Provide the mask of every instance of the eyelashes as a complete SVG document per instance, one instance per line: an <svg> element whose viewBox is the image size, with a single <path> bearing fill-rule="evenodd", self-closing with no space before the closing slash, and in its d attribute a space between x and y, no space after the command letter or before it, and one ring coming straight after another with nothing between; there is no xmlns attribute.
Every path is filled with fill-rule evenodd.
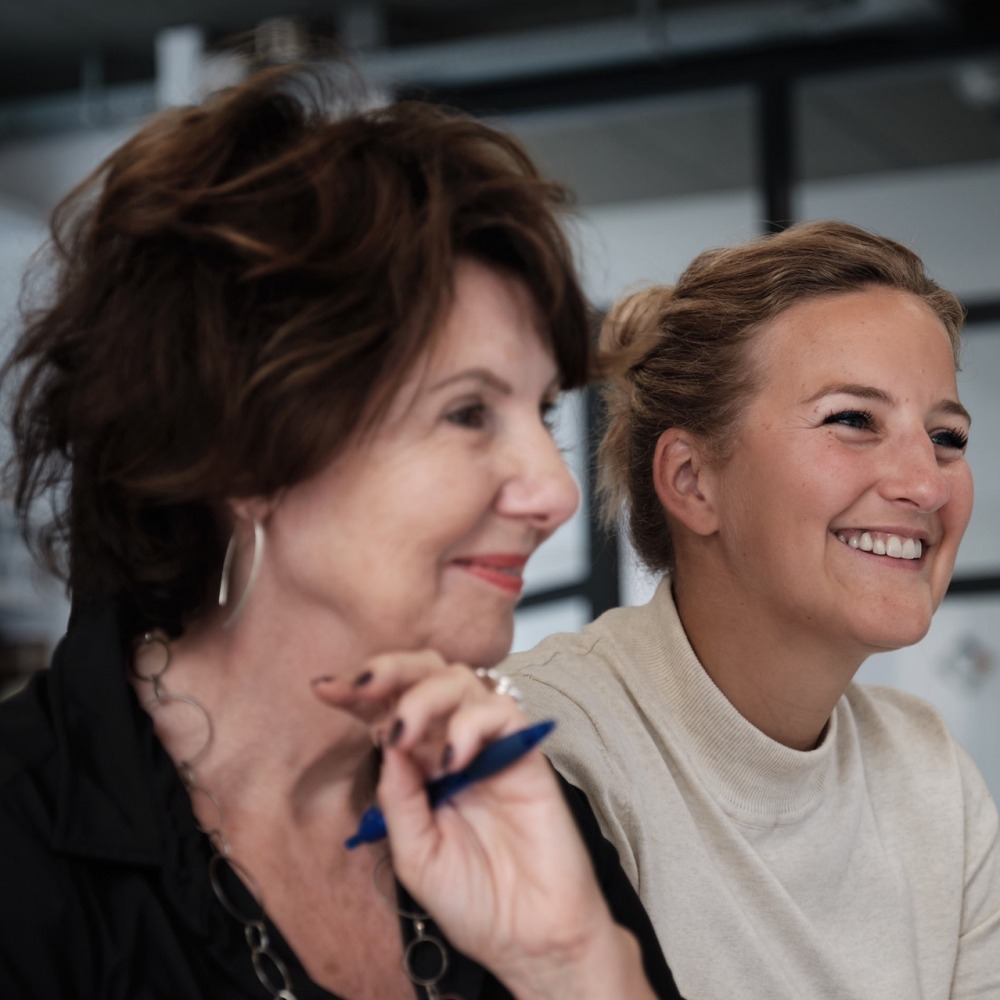
<svg viewBox="0 0 1000 1000"><path fill-rule="evenodd" d="M446 414L446 419L457 426L472 429L479 429L486 425L486 405L481 402L472 402L453 409Z"/></svg>
<svg viewBox="0 0 1000 1000"><path fill-rule="evenodd" d="M849 409L834 412L825 417L821 425L839 425L858 430L872 431L876 430L876 423L874 415L870 410L862 409ZM938 429L930 434L931 439L934 444L948 449L964 452L968 445L969 435L963 428L950 428Z"/></svg>
<svg viewBox="0 0 1000 1000"><path fill-rule="evenodd" d="M939 444L945 447L961 451L965 451L969 441L969 436L964 430L956 428L954 429L947 429L936 432L931 436L935 444Z"/></svg>
<svg viewBox="0 0 1000 1000"><path fill-rule="evenodd" d="M857 429L874 430L874 417L870 410L857 409L859 410L846 410L838 411L827 416L823 421L823 425L839 424Z"/></svg>
<svg viewBox="0 0 1000 1000"><path fill-rule="evenodd" d="M474 430L486 427L490 417L490 411L488 405L481 401L473 401L456 407L445 414L445 420L457 426ZM539 408L539 413L541 421L550 434L555 431L557 402L553 401L544 401Z"/></svg>

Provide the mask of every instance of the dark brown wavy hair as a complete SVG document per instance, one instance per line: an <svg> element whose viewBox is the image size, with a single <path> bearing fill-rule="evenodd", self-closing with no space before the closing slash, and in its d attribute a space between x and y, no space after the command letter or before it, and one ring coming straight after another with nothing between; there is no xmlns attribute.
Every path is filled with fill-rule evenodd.
<svg viewBox="0 0 1000 1000"><path fill-rule="evenodd" d="M736 246L706 250L694 259L673 287L655 286L637 292L618 303L606 318L601 334L600 364L607 377L605 389L608 423L599 451L600 489L606 523L611 528L623 517L631 540L644 565L656 572L674 571L674 543L653 482L653 456L661 433L671 427L686 428L708 444L712 461L722 464L730 454L748 402L761 387L754 349L759 331L786 308L806 299L882 286L909 292L923 300L940 320L949 337L957 368L964 311L957 297L930 279L918 254L896 241L835 219L799 223L778 234L759 237Z"/></svg>
<svg viewBox="0 0 1000 1000"><path fill-rule="evenodd" d="M581 386L590 374L592 323L559 218L568 201L565 190L543 179L515 139L461 114L416 101L331 112L334 99L345 102L315 70L266 70L194 107L157 114L62 202L53 216L48 269L31 273L44 298L25 308L25 328L3 370L4 382L17 381L10 421L16 450L6 473L22 528L36 553L65 578L74 597L91 595L123 601L139 627L163 626L174 632L206 608L217 586L228 528L226 498L272 494L311 475L374 424L439 325L458 257L468 255L517 274L531 291L565 388ZM45 523L33 528L33 513L42 498L53 504Z"/></svg>

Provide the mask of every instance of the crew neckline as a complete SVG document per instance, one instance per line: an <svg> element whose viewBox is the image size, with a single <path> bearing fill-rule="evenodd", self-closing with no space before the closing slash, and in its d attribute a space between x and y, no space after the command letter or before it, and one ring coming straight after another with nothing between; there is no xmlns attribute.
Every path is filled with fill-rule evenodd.
<svg viewBox="0 0 1000 1000"><path fill-rule="evenodd" d="M709 676L693 650L677 613L668 577L662 580L650 602L640 609L643 626L622 631L638 662L638 683L650 685L648 711L659 716L659 722L680 735L676 746L686 748L686 755L719 802L733 818L753 825L796 822L818 805L835 761L839 706L834 710L818 745L810 751L791 749L768 736L741 715Z"/></svg>

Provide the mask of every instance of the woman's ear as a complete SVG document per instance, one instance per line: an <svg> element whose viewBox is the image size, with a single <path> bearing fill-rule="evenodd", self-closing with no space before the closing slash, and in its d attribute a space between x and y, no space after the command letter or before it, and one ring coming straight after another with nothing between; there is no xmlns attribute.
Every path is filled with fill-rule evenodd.
<svg viewBox="0 0 1000 1000"><path fill-rule="evenodd" d="M247 526L255 523L264 524L278 503L276 498L249 497L245 498L237 498L226 501L229 511L234 523L243 521Z"/></svg>
<svg viewBox="0 0 1000 1000"><path fill-rule="evenodd" d="M713 478L710 468L705 460L705 448L697 437L684 429L672 427L662 433L657 443L653 461L654 486L661 504L670 516L698 535L708 535L717 531L717 520L712 488Z"/></svg>

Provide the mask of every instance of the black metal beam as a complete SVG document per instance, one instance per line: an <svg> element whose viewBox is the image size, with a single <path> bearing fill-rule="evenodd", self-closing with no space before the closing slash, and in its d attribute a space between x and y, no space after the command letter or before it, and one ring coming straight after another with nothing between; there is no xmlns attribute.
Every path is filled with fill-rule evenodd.
<svg viewBox="0 0 1000 1000"><path fill-rule="evenodd" d="M589 585L589 579L584 579L568 584L532 592L524 595L517 604L518 610L535 606L552 603L576 597L590 598Z"/></svg>
<svg viewBox="0 0 1000 1000"><path fill-rule="evenodd" d="M603 529L596 506L596 489L595 476L597 447L603 434L606 414L602 399L596 388L592 386L585 392L585 403L588 464L587 499L589 506L589 547L591 571L586 585L593 618L621 602L619 546L617 536Z"/></svg>
<svg viewBox="0 0 1000 1000"><path fill-rule="evenodd" d="M765 232L774 233L786 229L794 220L792 201L797 177L797 152L796 148L792 82L783 78L772 78L758 84L758 111L757 152L759 167L758 183L764 199L765 219Z"/></svg>
<svg viewBox="0 0 1000 1000"><path fill-rule="evenodd" d="M957 577L952 579L946 593L946 597L958 596L992 594L1000 593L1000 575L984 575L980 576L973 576Z"/></svg>
<svg viewBox="0 0 1000 1000"><path fill-rule="evenodd" d="M971 30L959 27L933 29L908 27L867 33L859 32L786 43L704 51L693 55L651 57L615 65L531 75L515 79L452 85L423 85L403 90L398 96L421 98L450 105L480 116L503 115L542 109L566 108L659 95L759 83L781 79L793 80L819 74L866 69L917 61L1000 54L1000 31Z"/></svg>
<svg viewBox="0 0 1000 1000"><path fill-rule="evenodd" d="M978 324L987 324L1000 323L1000 299L965 302L966 312L966 328L972 329Z"/></svg>

